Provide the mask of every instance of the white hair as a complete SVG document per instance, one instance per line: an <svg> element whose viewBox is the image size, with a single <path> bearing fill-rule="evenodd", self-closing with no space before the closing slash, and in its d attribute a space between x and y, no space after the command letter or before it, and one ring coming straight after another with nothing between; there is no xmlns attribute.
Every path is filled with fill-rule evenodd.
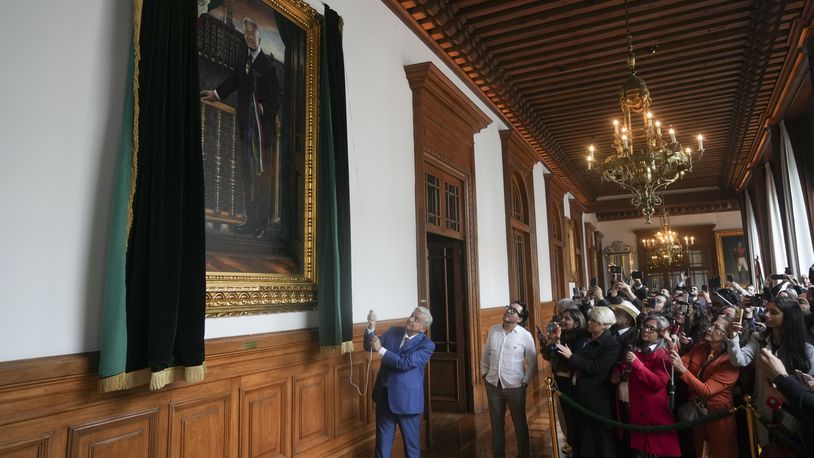
<svg viewBox="0 0 814 458"><path fill-rule="evenodd" d="M423 314L425 318L424 322L427 327L427 328L431 327L433 320L433 318L429 309L425 307L421 306L417 306L415 310L417 310Z"/></svg>
<svg viewBox="0 0 814 458"><path fill-rule="evenodd" d="M588 312L589 318L601 324L606 326L610 326L616 323L616 319L615 315L612 310L608 307L602 306L598 306L600 307L595 307Z"/></svg>
<svg viewBox="0 0 814 458"><path fill-rule="evenodd" d="M243 18L242 23L244 31L245 31L246 25L249 24L253 25L255 28L255 30L258 30L259 28L258 24L250 17L249 18L248 16Z"/></svg>

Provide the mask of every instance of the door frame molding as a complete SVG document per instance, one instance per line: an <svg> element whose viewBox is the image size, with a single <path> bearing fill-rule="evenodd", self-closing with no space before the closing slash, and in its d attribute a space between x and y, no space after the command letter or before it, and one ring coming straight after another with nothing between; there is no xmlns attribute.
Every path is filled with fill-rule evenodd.
<svg viewBox="0 0 814 458"><path fill-rule="evenodd" d="M427 234L425 208L426 204L425 187L425 163L429 162L453 175L461 177L463 182L463 197L461 205L464 240L464 260L466 290L464 294L466 317L466 340L462 347L467 349L467 366L472 368L466 381L468 410L481 411L486 407L483 383L477 372L480 360L480 315L476 213L474 162L474 135L490 124L491 120L470 100L432 63L426 62L405 66L405 71L413 96L413 116L416 210L416 252L418 299L420 304L427 304L428 297ZM429 414L429 394L425 400Z"/></svg>

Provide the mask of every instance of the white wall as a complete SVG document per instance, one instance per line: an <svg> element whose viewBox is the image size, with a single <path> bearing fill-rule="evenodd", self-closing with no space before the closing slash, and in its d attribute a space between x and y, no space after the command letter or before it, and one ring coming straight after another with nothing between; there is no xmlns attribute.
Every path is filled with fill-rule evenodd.
<svg viewBox="0 0 814 458"><path fill-rule="evenodd" d="M112 176L118 141L132 17L129 2L43 0L38 2L16 2L12 13L9 6L0 7L0 41L15 45L0 47L0 101L0 150L3 162L0 174L0 211L6 217L0 239L0 286L5 293L0 305L0 361L97 350ZM507 301L508 287L500 141L496 130L507 128L381 1L357 1L332 4L343 18L348 107L353 265L354 322L364 321L368 310L374 308L381 320L406 316L416 303L415 205L414 198L412 96L403 69L404 65L432 60L494 123L476 138L476 169L479 235L480 287L483 307ZM210 319L206 320L206 338L293 329L316 326L317 312ZM309 0L310 5L322 12L322 2ZM29 26L36 22L38 33L32 33ZM48 66L40 64L47 55Z"/></svg>
<svg viewBox="0 0 814 458"><path fill-rule="evenodd" d="M533 182L535 209L535 217L537 244L538 266L538 275L540 290L540 302L552 301L552 294L549 235L548 234L547 198L544 177L549 172L541 162L537 162L533 169Z"/></svg>
<svg viewBox="0 0 814 458"><path fill-rule="evenodd" d="M22 358L87 351L98 348L98 330L103 287L112 176L119 137L131 28L131 2L92 0L73 2L50 0L30 2L4 2L0 8L0 51L0 161L0 214L4 215L0 239L0 317L0 361Z"/></svg>
<svg viewBox="0 0 814 458"><path fill-rule="evenodd" d="M659 219L654 217L652 225L647 225L643 217L640 218L612 221L596 222L595 225L599 231L603 233L603 248L609 247L614 241L619 240L631 246L634 263L638 267L638 248L634 230L645 229L657 230L659 226ZM670 216L670 225L674 227L708 224L714 224L714 231L742 228L741 216L739 211L728 212ZM603 268L607 270L607 264L603 257ZM596 215L592 214L591 218L595 219Z"/></svg>
<svg viewBox="0 0 814 458"><path fill-rule="evenodd" d="M480 308L487 308L506 305L510 299L508 271L508 256L503 178L502 156L499 133L495 122L475 136L475 146L477 210L477 229L479 266Z"/></svg>

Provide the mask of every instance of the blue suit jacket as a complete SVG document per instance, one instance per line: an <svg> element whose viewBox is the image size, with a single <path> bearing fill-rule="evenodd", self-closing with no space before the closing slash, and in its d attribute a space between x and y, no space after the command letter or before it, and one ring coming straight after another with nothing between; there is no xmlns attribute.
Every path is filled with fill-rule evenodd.
<svg viewBox="0 0 814 458"><path fill-rule="evenodd" d="M379 338L383 348L387 349L382 361L372 395L374 401L378 404L384 401L384 385L387 385L388 406L393 414L419 414L424 412L424 381L425 367L435 349L435 345L425 333L420 333L408 341L399 349L405 333L405 327L391 327ZM364 346L366 350L371 351L370 337L374 334L366 332Z"/></svg>

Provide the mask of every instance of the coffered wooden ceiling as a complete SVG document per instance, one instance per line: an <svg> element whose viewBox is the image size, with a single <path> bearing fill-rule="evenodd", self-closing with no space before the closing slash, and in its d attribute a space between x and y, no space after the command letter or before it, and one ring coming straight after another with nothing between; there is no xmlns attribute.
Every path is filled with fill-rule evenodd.
<svg viewBox="0 0 814 458"><path fill-rule="evenodd" d="M623 0L383 0L527 140L547 166L574 189L574 194L584 203L624 193L615 183L604 183L586 171L587 145L597 145L600 160L606 156L612 141L612 119L621 117L618 102L622 83L628 75L626 64L625 4ZM695 134L703 133L706 152L691 174L668 189L721 188L731 196L742 180L749 162L758 151L768 124L788 88L790 77L800 66L799 48L814 19L814 0L798 1L764 0L630 0L628 6L639 75L650 88L656 118L676 129L679 141L695 148Z"/></svg>

